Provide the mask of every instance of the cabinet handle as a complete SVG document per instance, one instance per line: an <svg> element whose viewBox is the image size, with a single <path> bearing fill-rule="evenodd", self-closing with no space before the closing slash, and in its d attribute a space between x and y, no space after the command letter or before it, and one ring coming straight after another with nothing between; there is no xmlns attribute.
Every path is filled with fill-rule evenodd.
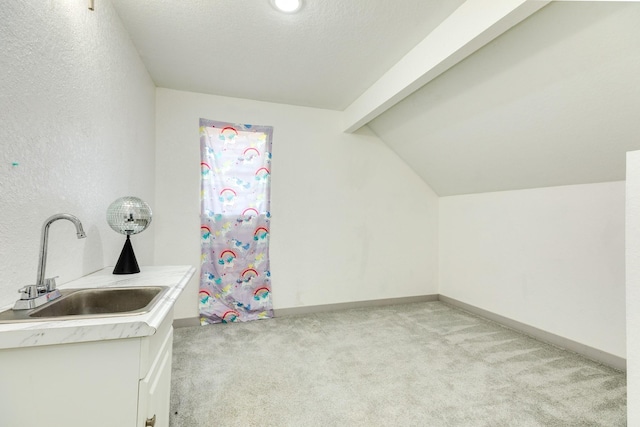
<svg viewBox="0 0 640 427"><path fill-rule="evenodd" d="M156 415L154 414L155 415L151 418L147 418L145 423L145 427L154 427L156 422Z"/></svg>

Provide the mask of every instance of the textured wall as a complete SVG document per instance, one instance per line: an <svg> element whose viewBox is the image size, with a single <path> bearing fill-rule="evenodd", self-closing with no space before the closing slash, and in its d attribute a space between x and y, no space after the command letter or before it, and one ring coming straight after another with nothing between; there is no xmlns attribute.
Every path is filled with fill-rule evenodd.
<svg viewBox="0 0 640 427"><path fill-rule="evenodd" d="M440 293L464 302L620 357L625 357L625 189L624 182L604 183L444 197L440 198Z"/></svg>
<svg viewBox="0 0 640 427"><path fill-rule="evenodd" d="M88 238L77 241L72 224L60 220L51 226L47 275L59 275L62 283L115 263L124 239L109 228L105 220L105 211L110 202L123 195L138 195L154 206L154 105L155 87L108 0L97 1L95 13L88 10L86 0L51 0L35 1L3 0L0 16L0 119L0 198L0 305L9 304L17 298L16 290L21 286L35 282L40 232L43 221L54 213L69 212L82 219ZM133 240L140 264L151 263L153 256L153 224L150 229Z"/></svg>
<svg viewBox="0 0 640 427"><path fill-rule="evenodd" d="M199 201L200 187L199 118L274 126L273 147L270 252L274 305L276 309L437 293L437 198L427 185L366 128L356 134L343 134L340 112L177 91L157 88L157 205L163 216L158 215L155 262L159 264L176 263L196 265L200 264ZM197 277L188 287L177 304L176 318L197 316Z"/></svg>

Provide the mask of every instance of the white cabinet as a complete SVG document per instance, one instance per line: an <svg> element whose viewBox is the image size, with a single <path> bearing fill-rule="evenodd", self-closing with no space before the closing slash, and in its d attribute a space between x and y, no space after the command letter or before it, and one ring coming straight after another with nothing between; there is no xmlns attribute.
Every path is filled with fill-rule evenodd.
<svg viewBox="0 0 640 427"><path fill-rule="evenodd" d="M164 342L152 362L148 373L139 383L138 410L138 421L136 426L169 427L171 372L173 329L169 327L169 332L165 334Z"/></svg>
<svg viewBox="0 0 640 427"><path fill-rule="evenodd" d="M0 350L0 427L87 427L143 427L155 417L155 427L169 427L169 401L173 329L171 325L173 316L171 310L153 336L30 347Z"/></svg>

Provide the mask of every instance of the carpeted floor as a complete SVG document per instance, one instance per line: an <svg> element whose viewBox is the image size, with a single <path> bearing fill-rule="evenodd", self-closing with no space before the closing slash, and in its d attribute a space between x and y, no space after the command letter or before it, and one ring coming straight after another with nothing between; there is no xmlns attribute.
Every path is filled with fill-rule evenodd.
<svg viewBox="0 0 640 427"><path fill-rule="evenodd" d="M309 426L563 426L626 426L626 381L625 374L535 340L440 302L429 302L281 318L245 323L175 329L170 426L175 427L247 426L304 427Z"/></svg>

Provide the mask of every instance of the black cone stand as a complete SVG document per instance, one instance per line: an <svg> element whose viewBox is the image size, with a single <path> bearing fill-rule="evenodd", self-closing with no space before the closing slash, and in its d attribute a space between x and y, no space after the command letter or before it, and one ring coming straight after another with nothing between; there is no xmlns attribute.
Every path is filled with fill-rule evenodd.
<svg viewBox="0 0 640 427"><path fill-rule="evenodd" d="M125 244L123 248L117 263L114 269L113 274L132 274L139 273L140 271L133 249L132 245L130 241L130 237L131 236L127 235Z"/></svg>

